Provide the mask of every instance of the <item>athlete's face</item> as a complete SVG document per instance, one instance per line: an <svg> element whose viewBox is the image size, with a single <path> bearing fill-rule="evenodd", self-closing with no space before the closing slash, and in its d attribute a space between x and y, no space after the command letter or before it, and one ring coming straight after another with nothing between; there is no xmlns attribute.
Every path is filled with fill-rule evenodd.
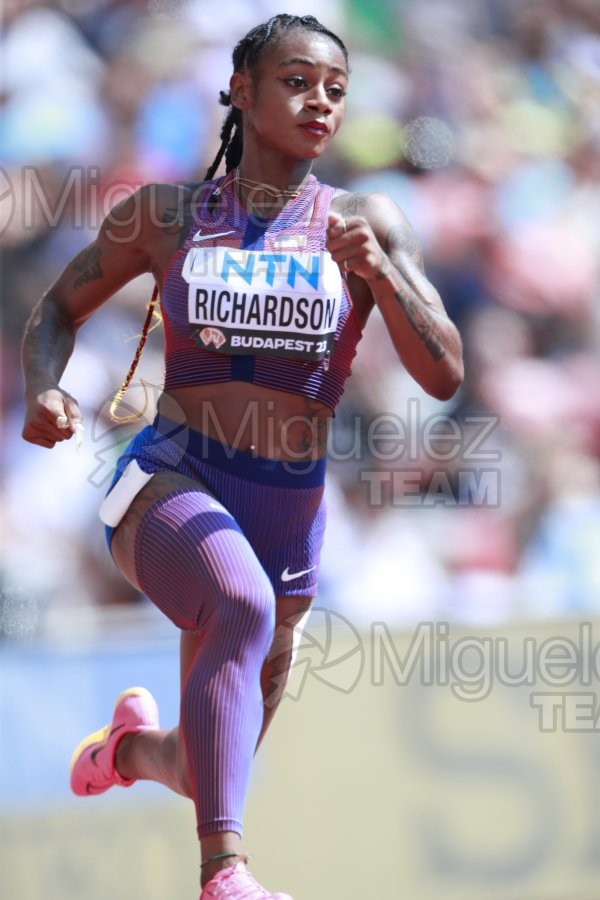
<svg viewBox="0 0 600 900"><path fill-rule="evenodd" d="M255 140L258 146L269 147L295 159L312 159L320 156L343 121L348 75L344 55L336 43L326 36L304 31L296 31L281 39L272 50L266 52L250 75L238 76L237 87L242 88L242 106L246 130L245 134ZM232 96L236 106L236 83L232 78Z"/></svg>

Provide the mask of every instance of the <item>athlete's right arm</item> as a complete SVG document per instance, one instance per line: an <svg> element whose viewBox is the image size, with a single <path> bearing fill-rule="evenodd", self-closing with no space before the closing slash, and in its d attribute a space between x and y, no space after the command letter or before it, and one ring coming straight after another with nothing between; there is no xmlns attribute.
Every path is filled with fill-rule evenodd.
<svg viewBox="0 0 600 900"><path fill-rule="evenodd" d="M112 210L102 224L96 239L75 256L34 308L26 327L22 349L22 363L25 380L25 397L26 409L23 436L26 440L44 447L53 447L55 443L71 437L82 417L76 400L60 387L60 380L73 350L77 330L92 314L126 283L139 275L153 270L153 260L156 243L164 234L162 208L173 207L177 189L169 185L147 185L130 196Z"/></svg>

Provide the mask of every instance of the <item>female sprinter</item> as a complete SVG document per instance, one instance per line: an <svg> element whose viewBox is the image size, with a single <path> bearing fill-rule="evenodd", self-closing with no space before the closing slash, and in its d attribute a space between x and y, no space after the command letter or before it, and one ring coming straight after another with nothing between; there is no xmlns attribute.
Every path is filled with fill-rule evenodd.
<svg viewBox="0 0 600 900"><path fill-rule="evenodd" d="M328 424L340 396L363 328L375 303L380 309L401 362L421 386L437 399L451 397L463 379L461 341L438 295L425 276L417 242L401 211L384 195L353 195L318 182L310 168L342 125L348 78L347 52L342 41L311 16L278 15L252 31L235 46L230 91L220 98L230 108L223 127L221 148L203 183L194 190L171 185L148 185L122 203L104 222L95 241L72 261L36 307L27 326L23 350L26 391L25 439L47 448L73 436L82 423L77 401L59 386L79 326L122 285L144 272L152 272L158 286L166 338L165 383L154 424L141 429L119 461L116 481L104 504L111 553L121 572L181 629L181 703L179 728L160 731L155 701L144 688L130 688L117 699L111 724L80 743L71 763L71 785L76 794L94 794L141 779L153 779L194 800L201 851L201 898L287 898L264 890L249 873L241 846L242 820L253 754L272 717L292 652L292 628L308 610L315 593L325 517L322 499ZM225 154L226 176L213 177Z"/></svg>

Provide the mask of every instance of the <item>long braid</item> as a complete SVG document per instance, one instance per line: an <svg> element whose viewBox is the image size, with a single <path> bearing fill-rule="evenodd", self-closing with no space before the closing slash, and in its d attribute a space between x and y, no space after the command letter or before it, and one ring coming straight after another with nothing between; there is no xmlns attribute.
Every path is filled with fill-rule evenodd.
<svg viewBox="0 0 600 900"><path fill-rule="evenodd" d="M236 128L227 147L225 155L226 169L227 173L236 168L241 161L243 149L243 138L241 124L241 122Z"/></svg>
<svg viewBox="0 0 600 900"><path fill-rule="evenodd" d="M137 420L143 416L147 406L147 395L144 407L141 412L129 416L121 417L116 415L116 411L122 400L124 395L131 383L149 334L151 327L152 319L156 316L160 317L156 309L159 293L158 286L155 286L151 299L148 305L148 309L136 351L128 372L121 386L114 396L109 409L110 418L114 421L120 423L125 423Z"/></svg>
<svg viewBox="0 0 600 900"><path fill-rule="evenodd" d="M235 139L238 130L241 123L241 117L238 110L233 107L231 107L225 118L220 134L221 140L221 144L213 162L206 172L205 180L212 180L217 169L231 141ZM220 103L225 106L231 106L231 96L229 92L220 91ZM231 167L227 165L227 172Z"/></svg>

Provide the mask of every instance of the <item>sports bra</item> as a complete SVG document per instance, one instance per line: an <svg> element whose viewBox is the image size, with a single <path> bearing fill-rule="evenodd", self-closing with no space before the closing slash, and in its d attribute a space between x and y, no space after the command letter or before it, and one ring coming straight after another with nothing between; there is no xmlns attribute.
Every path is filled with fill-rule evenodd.
<svg viewBox="0 0 600 900"><path fill-rule="evenodd" d="M256 218L239 204L230 176L202 185L202 197L195 207L193 224L183 245L173 257L162 281L161 305L165 334L165 389L239 380L319 400L335 411L349 373L362 332L344 279L325 247L328 211L336 189L310 175L300 194L273 219ZM209 198L216 190L219 202L209 203Z"/></svg>

